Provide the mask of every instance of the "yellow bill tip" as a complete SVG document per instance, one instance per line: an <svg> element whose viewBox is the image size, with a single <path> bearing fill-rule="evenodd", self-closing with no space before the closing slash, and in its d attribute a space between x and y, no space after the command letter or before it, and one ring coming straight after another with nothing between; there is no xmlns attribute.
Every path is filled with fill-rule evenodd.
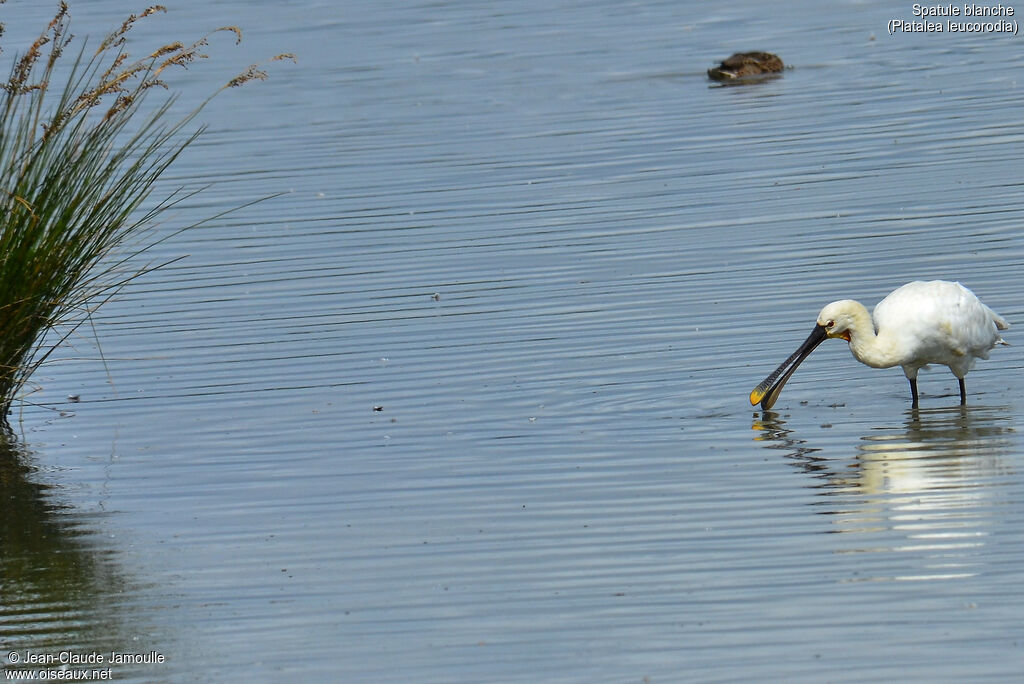
<svg viewBox="0 0 1024 684"><path fill-rule="evenodd" d="M762 400L766 393L760 386L751 391L749 396L750 402L752 406L756 406Z"/></svg>

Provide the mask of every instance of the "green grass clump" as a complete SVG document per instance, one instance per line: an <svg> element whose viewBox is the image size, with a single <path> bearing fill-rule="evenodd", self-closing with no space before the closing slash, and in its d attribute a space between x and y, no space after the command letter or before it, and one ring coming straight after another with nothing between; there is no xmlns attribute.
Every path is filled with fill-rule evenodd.
<svg viewBox="0 0 1024 684"><path fill-rule="evenodd" d="M202 106L179 120L168 121L173 92L157 107L143 108L146 95L155 89L169 89L160 76L169 68L184 67L205 56L202 52L210 34L191 44L170 42L135 60L125 51L126 37L136 21L166 9L158 5L129 17L90 54L83 45L72 58L63 56L70 43L68 6L62 2L53 20L25 53L15 58L8 81L0 84L0 409L4 418L35 370L99 306L127 282L152 267L125 271L126 265L159 240L145 233L157 217L181 198L177 193L143 211L158 178L202 132L186 130ZM223 86L232 87L267 75L255 65ZM226 31L242 39L237 27L223 27L213 32Z"/></svg>

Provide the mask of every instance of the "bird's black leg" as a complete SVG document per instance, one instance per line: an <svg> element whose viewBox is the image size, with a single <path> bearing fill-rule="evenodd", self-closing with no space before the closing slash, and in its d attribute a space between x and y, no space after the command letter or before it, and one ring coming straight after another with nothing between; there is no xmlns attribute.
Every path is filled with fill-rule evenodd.
<svg viewBox="0 0 1024 684"><path fill-rule="evenodd" d="M919 402L919 398L916 378L909 378L909 380L912 396L912 408L918 408Z"/></svg>
<svg viewBox="0 0 1024 684"><path fill-rule="evenodd" d="M965 406L967 402L966 401L966 397L965 380L962 378L958 378L959 382L960 398L960 402L961 406Z"/></svg>

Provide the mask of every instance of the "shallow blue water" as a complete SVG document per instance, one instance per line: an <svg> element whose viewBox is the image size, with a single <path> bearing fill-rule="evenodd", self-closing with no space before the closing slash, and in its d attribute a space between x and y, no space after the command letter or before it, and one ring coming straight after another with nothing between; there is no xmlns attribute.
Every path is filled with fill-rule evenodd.
<svg viewBox="0 0 1024 684"><path fill-rule="evenodd" d="M139 33L160 38L238 22L246 32L241 48L214 40L211 60L173 83L200 97L249 63L283 51L298 52L298 65L273 65L269 81L215 98L200 118L210 128L167 179L167 190L212 184L159 228L169 230L265 196L284 193L163 242L153 260L189 256L136 282L95 317L105 368L90 330L36 376L39 390L19 416L20 450L5 467L4 597L0 643L9 652L159 651L167 662L117 668L125 681L336 679L342 681L860 681L915 677L927 681L1006 680L1022 668L1019 592L1024 504L1018 433L1021 345L998 349L968 377L969 407L958 408L954 378L942 368L921 374L922 411L912 414L902 373L861 367L839 341L824 345L799 369L770 417L751 410L746 393L804 339L823 303L850 296L871 305L901 283L918 278L960 279L1012 323L1019 323L1021 87L1022 58L1012 35L887 35L884 25L898 11L878 3L796 4L767 12L759 5L527 3L487 9L459 3L182 4ZM703 74L708 66L739 49L773 49L792 67L781 78L751 87L714 87ZM102 33L124 13L115 2L76 9L76 33ZM30 10L6 4L4 18Z"/></svg>

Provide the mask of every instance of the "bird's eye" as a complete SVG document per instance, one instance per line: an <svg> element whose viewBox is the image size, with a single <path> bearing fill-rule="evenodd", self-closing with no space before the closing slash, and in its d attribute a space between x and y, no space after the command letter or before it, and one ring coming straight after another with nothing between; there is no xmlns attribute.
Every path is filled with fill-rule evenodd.
<svg viewBox="0 0 1024 684"><path fill-rule="evenodd" d="M835 325L835 321L833 320L828 320L825 326L828 329L832 329Z"/></svg>

